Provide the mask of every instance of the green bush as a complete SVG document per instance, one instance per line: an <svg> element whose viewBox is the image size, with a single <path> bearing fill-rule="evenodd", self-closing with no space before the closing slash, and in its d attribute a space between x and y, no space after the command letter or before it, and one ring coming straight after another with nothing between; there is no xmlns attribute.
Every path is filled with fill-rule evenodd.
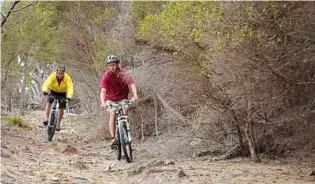
<svg viewBox="0 0 315 184"><path fill-rule="evenodd" d="M146 2L132 2L131 7L132 12L135 19L139 21L140 21L146 17L147 15L151 15L156 14L161 12L163 8L163 5L167 3L168 2L160 1L148 1Z"/></svg>
<svg viewBox="0 0 315 184"><path fill-rule="evenodd" d="M22 119L18 116L14 115L15 116L9 116L5 117L5 122L6 120L7 125L12 126L17 126L23 128L28 128L30 127L29 124Z"/></svg>

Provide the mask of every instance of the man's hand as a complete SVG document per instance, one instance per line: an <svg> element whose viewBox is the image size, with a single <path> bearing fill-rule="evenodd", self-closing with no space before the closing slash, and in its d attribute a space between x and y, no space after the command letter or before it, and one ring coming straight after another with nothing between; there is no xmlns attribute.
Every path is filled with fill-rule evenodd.
<svg viewBox="0 0 315 184"><path fill-rule="evenodd" d="M45 96L49 95L47 94L49 93L44 91L43 94Z"/></svg>
<svg viewBox="0 0 315 184"><path fill-rule="evenodd" d="M133 96L131 99L132 102L136 102L134 101L138 100L138 96Z"/></svg>
<svg viewBox="0 0 315 184"><path fill-rule="evenodd" d="M105 103L101 103L101 107L106 108L107 108L107 104L104 102Z"/></svg>

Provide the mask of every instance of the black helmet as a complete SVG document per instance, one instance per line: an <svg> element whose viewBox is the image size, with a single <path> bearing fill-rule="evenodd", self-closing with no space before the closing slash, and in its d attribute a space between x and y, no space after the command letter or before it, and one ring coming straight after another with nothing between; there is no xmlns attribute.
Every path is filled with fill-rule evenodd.
<svg viewBox="0 0 315 184"><path fill-rule="evenodd" d="M66 67L63 65L59 65L56 69L57 72L65 72L66 71Z"/></svg>
<svg viewBox="0 0 315 184"><path fill-rule="evenodd" d="M109 64L107 63L114 63L112 62L119 63L120 61L120 60L118 56L113 55L109 55L107 58L106 56L105 63Z"/></svg>

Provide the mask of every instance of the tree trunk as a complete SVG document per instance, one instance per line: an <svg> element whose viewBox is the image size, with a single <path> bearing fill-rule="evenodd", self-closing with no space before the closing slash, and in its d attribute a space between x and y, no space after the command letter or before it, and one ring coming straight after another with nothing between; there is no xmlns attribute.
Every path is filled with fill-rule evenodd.
<svg viewBox="0 0 315 184"><path fill-rule="evenodd" d="M231 113L235 121L235 125L237 130L238 138L238 140L242 154L242 156L246 156L245 155L247 156L247 149L245 147L243 140L243 135L241 129L241 123L242 125L243 121L241 121L238 117L236 113L233 109L230 109L230 113Z"/></svg>
<svg viewBox="0 0 315 184"><path fill-rule="evenodd" d="M22 70L22 75L21 79L22 77L20 88L20 102L19 107L20 113L19 111L20 116L23 116L24 114L24 102L25 98L26 94L25 96L26 79L26 65L24 61L22 60L25 60L20 58L22 57L18 57L19 63L21 64Z"/></svg>
<svg viewBox="0 0 315 184"><path fill-rule="evenodd" d="M7 100L7 104L8 106L7 111L12 112L12 88L11 86L8 90Z"/></svg>
<svg viewBox="0 0 315 184"><path fill-rule="evenodd" d="M243 141L243 136L241 130L240 125L236 125L238 134L238 138L240 147L242 154L242 156L244 156L246 151L245 148Z"/></svg>
<svg viewBox="0 0 315 184"><path fill-rule="evenodd" d="M19 107L20 111L20 115L23 116L24 114L24 105L25 95L26 79L25 73L24 72L23 77L21 82L20 97L20 105Z"/></svg>
<svg viewBox="0 0 315 184"><path fill-rule="evenodd" d="M156 136L160 135L158 133L158 110L157 99L155 95L154 96L154 101L155 115L155 128Z"/></svg>
<svg viewBox="0 0 315 184"><path fill-rule="evenodd" d="M252 121L246 121L245 130L245 134L248 141L250 153L251 157L254 162L261 162L258 156L255 151L255 143L254 141L252 129L253 123Z"/></svg>
<svg viewBox="0 0 315 184"><path fill-rule="evenodd" d="M144 121L141 114L141 110L139 113L141 121L141 126L140 124L141 128L141 140L144 141L145 140L144 131Z"/></svg>

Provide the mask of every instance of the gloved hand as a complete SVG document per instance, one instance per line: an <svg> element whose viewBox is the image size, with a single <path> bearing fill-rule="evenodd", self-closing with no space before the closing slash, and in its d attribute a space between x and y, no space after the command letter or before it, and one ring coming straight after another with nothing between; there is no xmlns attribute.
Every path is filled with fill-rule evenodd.
<svg viewBox="0 0 315 184"><path fill-rule="evenodd" d="M47 96L48 94L49 93L44 91L43 94L43 95Z"/></svg>

